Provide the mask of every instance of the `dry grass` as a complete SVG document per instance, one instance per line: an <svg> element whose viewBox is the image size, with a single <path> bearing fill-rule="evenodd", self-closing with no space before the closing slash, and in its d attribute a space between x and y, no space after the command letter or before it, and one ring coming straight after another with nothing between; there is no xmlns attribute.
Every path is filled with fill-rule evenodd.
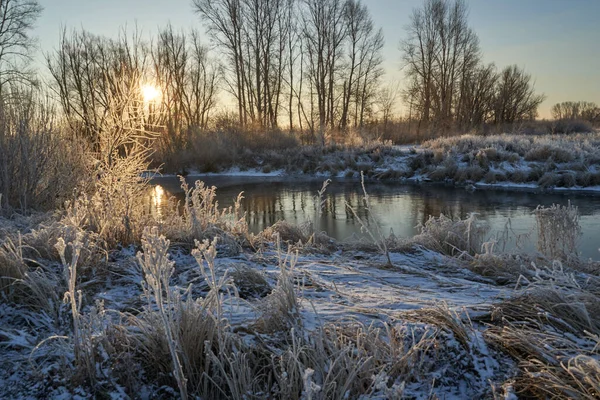
<svg viewBox="0 0 600 400"><path fill-rule="evenodd" d="M574 257L578 259L577 242L581 234L578 209L569 202L567 206L553 205L550 207L540 207L536 208L535 213L538 237L537 247L540 252L551 259L568 260Z"/></svg>
<svg viewBox="0 0 600 400"><path fill-rule="evenodd" d="M436 326L439 326L451 332L455 337L467 351L470 351L470 347L471 337L470 333L471 329L464 324L462 319L456 311L450 308L444 302L434 307L418 309L418 311L403 313L402 316L409 320L425 323Z"/></svg>
<svg viewBox="0 0 600 400"><path fill-rule="evenodd" d="M369 196L365 187L363 172L361 170L361 185L363 196L362 200L364 205L366 216L362 217L358 214L357 210L351 206L348 202L345 202L345 206L351 211L354 217L359 223L361 227L361 232L368 234L368 235L381 253L386 257L387 262L387 266L392 266L393 264L390 257L390 253L388 247L388 241L381 229L380 223L374 216Z"/></svg>
<svg viewBox="0 0 600 400"><path fill-rule="evenodd" d="M183 177L181 177L181 186L185 193L184 203L180 206L173 204L167 204L163 210L158 226L165 235L173 241L191 246L195 240L202 240L219 236L221 246L227 246L230 253L237 253L241 244L245 243L249 236L247 223L241 205L242 193L239 194L233 206L222 210L216 200L216 187L208 187L201 181L196 181L193 188L189 188Z"/></svg>
<svg viewBox="0 0 600 400"><path fill-rule="evenodd" d="M600 281L597 268L570 257L578 232L577 209L570 206L536 210L544 230L545 256L564 260L539 268L547 258L499 254L486 239L487 229L473 214L461 221L442 216L428 220L417 237L407 241L372 233L385 244L384 250L407 247L416 244L469 262L452 261L502 283L511 282L520 290L512 297L495 305L486 326L470 323L469 316L445 304L400 314L396 325L343 320L310 326L303 318L308 308L300 297L296 270L299 266L294 244L320 245L321 239L315 233L280 223L262 236L267 251L277 248L277 257L263 259L279 267L277 285L272 288L261 271L232 262L217 265L217 253L229 255L250 237L239 206L222 211L215 201L215 190L198 183L192 189L185 187L187 197L180 216L174 208L161 216L161 230L145 230L138 259L144 278L145 307L130 313L104 312L100 304L91 307L95 296L89 271L101 267L116 235L106 235L89 221L89 208L75 204L55 221L47 220L19 236L9 229L0 249L0 267L9 279L3 282L4 293L12 291L9 305L28 305L30 315L51 315L52 335L39 335L41 342L30 357L36 368L56 371L59 380L68 375L72 388L81 387L98 396L110 391L134 398L144 385L163 397L236 398L397 398L415 393L416 386L424 393L432 393L441 386L451 387L459 378L474 383L467 393L484 396L490 388L480 363L484 357L498 358L478 341L484 330L486 342L516 361L519 370L511 370L514 387L520 396L591 398L598 397L598 350L600 346ZM198 265L185 270L197 278L181 289L177 266L171 258L173 250L167 237L188 244L197 239L193 253ZM249 310L239 325L227 319L236 311L235 303ZM488 149L476 163L485 163L503 156ZM7 342L10 334L1 329L0 344ZM117 264L98 278L111 278ZM67 292L68 305L61 307L60 298ZM287 252L281 249L283 239L288 241ZM188 257L187 252L179 252L178 257ZM249 303L238 297L254 299Z"/></svg>
<svg viewBox="0 0 600 400"><path fill-rule="evenodd" d="M489 229L486 224L478 220L476 214L473 213L463 220L453 220L443 215L443 214L438 217L430 217L426 223L418 227L420 233L412 239L413 242L435 251L452 256L473 255L480 253Z"/></svg>
<svg viewBox="0 0 600 400"><path fill-rule="evenodd" d="M267 333L280 332L291 328L297 326L300 322L299 316L300 308L293 281L294 270L298 259L298 253L293 253L290 249L284 256L280 246L280 241L277 242L278 252L278 258L279 274L276 288L257 306L261 315L255 324L255 329L260 332Z"/></svg>
<svg viewBox="0 0 600 400"><path fill-rule="evenodd" d="M485 334L486 340L511 355L519 364L519 373L514 383L519 395L541 398L581 398L590 399L597 398L599 394L598 343L600 308L598 285L590 285L588 280L578 278L573 274L567 272L558 265L551 269L538 269L534 280L523 291L512 298L496 305L491 318L497 325L487 330Z"/></svg>
<svg viewBox="0 0 600 400"><path fill-rule="evenodd" d="M567 135L556 134L527 136L510 134L484 136L468 135L434 139L423 144L424 152L412 158L409 165L413 171L427 172L430 179L440 181L450 177L458 182L477 181L484 179L486 183L494 183L507 180L514 183L537 182L542 188L557 187L589 186L594 185L594 172L589 169L600 161L600 135L596 132ZM448 164L448 160L464 163L458 169Z"/></svg>
<svg viewBox="0 0 600 400"><path fill-rule="evenodd" d="M234 283L240 297L244 299L256 299L263 298L273 291L273 289L266 279L265 275L259 271L249 266L242 264L234 264L232 269L229 273Z"/></svg>

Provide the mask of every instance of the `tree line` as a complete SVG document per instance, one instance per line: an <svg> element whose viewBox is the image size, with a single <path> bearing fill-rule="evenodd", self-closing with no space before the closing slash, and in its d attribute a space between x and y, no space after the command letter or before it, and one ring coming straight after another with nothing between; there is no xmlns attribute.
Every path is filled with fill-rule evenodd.
<svg viewBox="0 0 600 400"><path fill-rule="evenodd" d="M545 100L544 95L536 94L531 76L516 65L507 66L498 72L494 64L484 64L478 37L468 24L468 9L464 1L426 0L421 8L415 9L411 15L406 37L401 42L400 47L406 71L407 85L404 91L404 99L409 108L409 118L417 120L429 129L447 130L453 127L475 127L485 123L511 123L528 119L536 119L538 106Z"/></svg>
<svg viewBox="0 0 600 400"><path fill-rule="evenodd" d="M206 38L199 30L179 31L168 25L150 39L144 39L136 32L123 31L115 38L101 37L81 29L62 30L58 47L45 55L51 78L49 86L70 129L93 142L98 142L107 121L127 118L144 127L166 127L174 133L194 127L205 131L218 122L216 115L224 92L234 101L235 111L228 121L242 128L277 129L306 132L311 140L324 143L326 132L346 132L377 120L390 120L399 92L404 100L406 120L417 122L418 130L446 131L490 124L502 124L534 119L545 95L536 93L532 76L515 64L498 70L494 64L484 64L478 36L468 24L468 8L464 0L427 0L411 14L399 47L405 80L398 91L383 86L383 32L375 24L366 3L360 0L194 0L192 6L206 29ZM36 82L36 77L17 65L24 62L31 47L28 34L41 10L36 0L11 0L0 3L4 9L3 18L14 23L0 25L17 31L0 30L0 93L7 97L15 83ZM552 112L556 118L596 119L597 107L593 103L568 102L555 105ZM162 98L150 107L142 102L139 86L143 82L151 82L161 89Z"/></svg>

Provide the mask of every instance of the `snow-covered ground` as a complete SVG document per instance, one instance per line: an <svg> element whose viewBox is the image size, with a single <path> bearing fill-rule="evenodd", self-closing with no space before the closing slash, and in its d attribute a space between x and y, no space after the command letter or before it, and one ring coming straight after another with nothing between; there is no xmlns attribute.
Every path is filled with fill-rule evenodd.
<svg viewBox="0 0 600 400"><path fill-rule="evenodd" d="M311 335L319 335L335 326L342 331L358 326L387 342L401 340L396 356L386 355L375 375L364 378L371 386L364 388L361 398L393 398L397 396L412 398L483 398L495 395L512 396L514 380L522 374L510 352L488 337L488 333L502 328L505 321L495 316L502 304L527 292L533 275L544 281L543 269L505 285L499 283L495 276L474 272L476 260L467 261L449 257L420 247L391 254L392 265L388 265L384 256L374 251L353 249L351 245L289 247L287 254L267 242L257 251L248 249L233 255L224 254L216 258L213 278L216 282L228 275L233 276L237 291L223 290L221 299L224 330L252 348L267 349L275 358L292 349L286 339L276 339L289 335L289 329L309 344ZM112 253L108 263L90 279L79 284L83 297L82 321L90 321L84 330L95 347L95 383L80 375L81 368L73 357L73 336L68 305L56 305L57 314L18 302L4 301L0 306L0 398L91 398L101 390L107 398L162 398L177 397L177 390L172 377L164 376L158 380L140 358L146 350L137 347L135 338L146 334L140 327L145 314L154 310L143 289L144 275L135 257L136 249L129 247ZM186 246L174 245L168 255L175 262L170 289L201 300L208 292L207 278ZM260 332L258 321L282 304L270 300L281 285L282 266L291 279L298 301L297 318L282 331ZM561 357L591 354L593 363L600 361L594 339L581 339L586 335L566 333L540 320L540 330L566 335L572 347L568 351L556 350ZM319 397L325 377L314 375L313 396ZM595 280L595 275L578 275L577 282ZM553 285L557 291L563 283L555 279ZM597 332L597 325L590 325L590 332ZM349 390L344 397L358 395ZM374 353L361 362L379 356ZM308 398L308 392L305 386L302 396ZM547 354L554 354L550 344ZM296 250L298 260L292 261ZM259 397L271 395L254 393Z"/></svg>

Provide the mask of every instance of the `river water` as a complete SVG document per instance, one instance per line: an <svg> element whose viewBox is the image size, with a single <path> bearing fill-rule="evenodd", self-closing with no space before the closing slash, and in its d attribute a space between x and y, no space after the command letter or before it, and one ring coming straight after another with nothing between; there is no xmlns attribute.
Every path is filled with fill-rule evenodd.
<svg viewBox="0 0 600 400"><path fill-rule="evenodd" d="M366 183L366 189L370 199L371 209L367 210L364 206L362 188L356 181L334 181L328 186L322 199L322 212L317 213L318 193L322 186L323 180L301 180L279 177L201 176L187 179L191 186L198 178L207 184L217 186L217 197L220 206L225 207L232 205L239 192L244 192L243 204L251 231L258 232L282 219L295 225L310 221L320 230L339 240L343 240L354 235L364 235L354 214L346 205L350 205L363 220L370 211L386 235L392 230L398 237L411 237L418 233L418 225L425 222L430 215L438 216L442 213L450 218L465 218L471 213L477 213L477 217L490 225L489 237L501 238L507 229L507 222L510 221L509 240L500 241L508 251L518 246L525 251L534 250L537 237L535 217L533 212L538 205L549 206L553 204L567 205L569 201L579 209L582 232L579 242L580 256L600 261L600 196L594 196L568 193L532 193L520 191L483 190L469 191L451 186L429 185L415 185L395 183ZM151 181L156 191L182 200L183 194L178 177L159 177Z"/></svg>

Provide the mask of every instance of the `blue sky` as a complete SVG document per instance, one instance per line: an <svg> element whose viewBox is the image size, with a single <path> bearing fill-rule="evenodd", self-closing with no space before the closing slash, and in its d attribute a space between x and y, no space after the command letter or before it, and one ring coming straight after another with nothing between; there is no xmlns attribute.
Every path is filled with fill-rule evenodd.
<svg viewBox="0 0 600 400"><path fill-rule="evenodd" d="M537 90L546 94L547 98L540 110L541 117L548 117L550 108L554 103L570 100L585 100L600 103L600 0L469 0L468 4L470 8L470 24L479 36L485 62L493 62L500 68L513 63L523 67L534 77ZM57 47L61 25L68 28L82 27L94 33L115 36L122 25L133 27L136 23L146 34L153 34L159 26L164 26L170 21L175 27L186 28L194 26L201 27L198 16L194 14L190 0L39 0L44 10L38 22L35 33L39 38L40 49L47 52ZM399 81L402 88L402 77L398 44L402 38L412 10L422 4L422 0L363 0L368 6L377 25L383 28L386 41L384 51L386 80L390 82Z"/></svg>

